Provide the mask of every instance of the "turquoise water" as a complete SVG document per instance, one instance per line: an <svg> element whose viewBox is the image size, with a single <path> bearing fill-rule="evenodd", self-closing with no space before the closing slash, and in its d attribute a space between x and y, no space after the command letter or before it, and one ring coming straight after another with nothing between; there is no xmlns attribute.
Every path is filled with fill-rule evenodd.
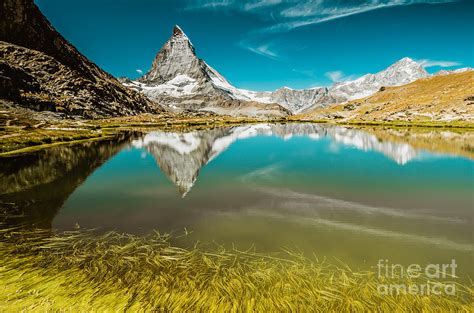
<svg viewBox="0 0 474 313"><path fill-rule="evenodd" d="M473 277L472 260L473 254L474 162L467 157L417 149L407 143L385 141L366 131L318 125L258 125L178 133L157 131L125 141L105 160L91 170L92 174L73 179L74 185L62 199L50 222L53 229L68 230L76 227L144 234L156 229L174 235L174 244L185 247L193 245L196 241L264 252L278 252L284 248L321 258L338 259L357 269L374 268L378 259L387 259L392 263L412 264L447 263L454 258L463 277ZM83 164L91 164L98 157L92 156Z"/></svg>

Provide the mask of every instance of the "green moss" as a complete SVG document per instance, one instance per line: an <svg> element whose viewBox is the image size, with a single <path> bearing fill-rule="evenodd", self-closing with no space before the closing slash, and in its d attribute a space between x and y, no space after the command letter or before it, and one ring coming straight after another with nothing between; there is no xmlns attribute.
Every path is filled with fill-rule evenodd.
<svg viewBox="0 0 474 313"><path fill-rule="evenodd" d="M66 144L77 144L84 143L90 141L112 139L114 136L97 136L95 135L91 137L84 136L85 139L74 139L74 137L66 137L50 138L52 143L43 143L43 141L34 140L30 140L22 141L16 145L7 146L7 148L0 153L0 157L4 157L17 155L34 152L40 150ZM34 142L36 144L30 144Z"/></svg>

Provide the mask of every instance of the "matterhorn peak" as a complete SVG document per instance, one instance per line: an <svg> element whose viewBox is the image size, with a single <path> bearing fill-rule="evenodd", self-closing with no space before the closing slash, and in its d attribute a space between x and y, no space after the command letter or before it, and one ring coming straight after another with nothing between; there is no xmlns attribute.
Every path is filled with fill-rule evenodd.
<svg viewBox="0 0 474 313"><path fill-rule="evenodd" d="M141 82L156 84L161 84L169 81L175 78L179 75L185 75L193 79L199 79L202 77L201 70L201 62L196 56L194 48L191 42L181 28L176 24L173 29L172 35L157 54L149 72L140 79Z"/></svg>
<svg viewBox="0 0 474 313"><path fill-rule="evenodd" d="M173 29L173 36L180 36L185 35L183 31L180 27L179 25L175 25Z"/></svg>
<svg viewBox="0 0 474 313"><path fill-rule="evenodd" d="M173 27L172 38L182 38L189 42L189 43L192 47L192 44L187 36L179 25L176 25Z"/></svg>

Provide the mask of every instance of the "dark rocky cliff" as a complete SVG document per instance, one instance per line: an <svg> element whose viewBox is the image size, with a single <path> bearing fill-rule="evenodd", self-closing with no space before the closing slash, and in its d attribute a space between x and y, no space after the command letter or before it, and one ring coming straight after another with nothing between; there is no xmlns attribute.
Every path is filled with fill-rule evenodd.
<svg viewBox="0 0 474 313"><path fill-rule="evenodd" d="M125 115L131 115L148 112L153 113L164 112L163 108L140 94L121 85L117 80L90 61L53 28L32 0L3 0L0 7L0 99L5 99L35 110L44 110L60 112L67 116L77 115L87 118L96 118Z"/></svg>

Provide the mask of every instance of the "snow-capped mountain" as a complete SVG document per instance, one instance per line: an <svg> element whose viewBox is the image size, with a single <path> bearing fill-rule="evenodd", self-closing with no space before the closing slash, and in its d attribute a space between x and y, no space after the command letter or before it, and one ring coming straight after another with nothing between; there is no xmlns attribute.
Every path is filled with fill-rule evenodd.
<svg viewBox="0 0 474 313"><path fill-rule="evenodd" d="M425 70L422 65L409 58L403 58L386 69L374 74L367 74L355 80L335 83L332 87L320 87L297 90L285 87L272 91L261 92L237 88L230 83L218 72L197 56L194 47L189 39L179 26L175 26L172 35L156 56L149 71L136 81L126 80L124 85L140 91L150 98L175 110L210 111L219 114L255 116L282 116L292 113L298 113L315 108L366 97L375 93L382 87L400 86L430 76ZM440 75L449 73L438 72Z"/></svg>
<svg viewBox="0 0 474 313"><path fill-rule="evenodd" d="M125 85L143 93L151 99L178 111L183 110L210 111L220 114L262 116L284 116L291 113L278 104L267 102L252 102L252 96L234 87L218 72L196 56L195 49L188 37L179 26L175 26L171 36L158 53L153 61L151 69L142 77L135 81L124 81Z"/></svg>
<svg viewBox="0 0 474 313"><path fill-rule="evenodd" d="M328 88L322 87L307 89L296 90L284 87L273 92L253 93L254 101L271 102L277 103L287 108L293 113L299 113L309 108L322 107L332 104L339 103L372 95L382 87L396 86L410 83L421 78L430 76L424 69L422 65L409 58L404 58L382 71L375 74L367 74L355 80L337 83Z"/></svg>
<svg viewBox="0 0 474 313"><path fill-rule="evenodd" d="M420 63L418 63L409 58L403 58L386 69L375 74L367 74L355 80L334 84L329 90L329 94L336 98L347 101L366 97L378 91L382 87L397 86L407 84L419 79L428 77L429 75Z"/></svg>

